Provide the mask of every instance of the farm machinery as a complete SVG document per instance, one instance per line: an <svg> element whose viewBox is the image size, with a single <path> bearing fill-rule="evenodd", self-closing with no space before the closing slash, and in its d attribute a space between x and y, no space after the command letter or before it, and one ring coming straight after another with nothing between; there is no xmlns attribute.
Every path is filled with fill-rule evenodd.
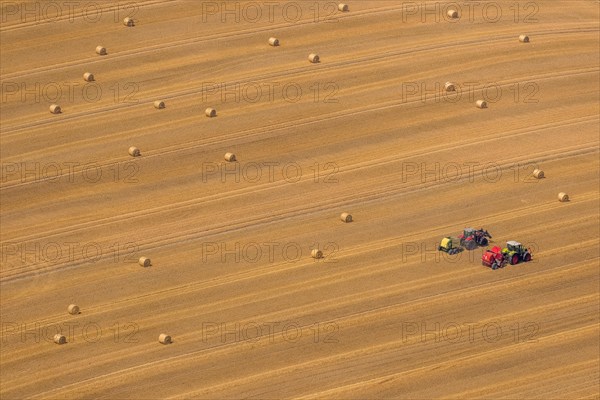
<svg viewBox="0 0 600 400"><path fill-rule="evenodd" d="M483 247L488 245L488 238L491 239L492 237L487 230L484 230L481 228L477 230L473 228L465 228L463 232L459 237L460 241L460 245L465 247L468 250L473 250L481 245Z"/></svg>
<svg viewBox="0 0 600 400"><path fill-rule="evenodd" d="M446 237L441 240L440 246L439 244L438 249L440 251L441 251L445 252L451 255L459 253L459 252L463 251L463 247L461 246L460 245L460 238Z"/></svg>
<svg viewBox="0 0 600 400"><path fill-rule="evenodd" d="M498 246L494 246L493 248L483 253L482 258L482 265L492 268L494 270L499 268L503 268L506 264L506 259L503 253L502 254L502 249Z"/></svg>
<svg viewBox="0 0 600 400"><path fill-rule="evenodd" d="M444 237L438 247L438 251L443 251L449 254L456 254L462 251L466 248L468 250L473 250L480 246L487 246L488 242L488 238L492 237L487 230L470 228L465 228L462 234L457 237Z"/></svg>
<svg viewBox="0 0 600 400"><path fill-rule="evenodd" d="M530 250L517 241L507 241L507 247L501 250L499 246L494 246L491 250L487 250L482 256L482 264L493 269L501 268L505 266L506 264L515 265L521 262L527 262L531 260L532 256Z"/></svg>

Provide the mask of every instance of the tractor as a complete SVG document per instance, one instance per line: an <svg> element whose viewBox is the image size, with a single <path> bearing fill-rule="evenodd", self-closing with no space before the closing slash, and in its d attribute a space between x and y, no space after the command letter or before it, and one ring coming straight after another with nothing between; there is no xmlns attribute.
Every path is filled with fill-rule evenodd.
<svg viewBox="0 0 600 400"><path fill-rule="evenodd" d="M502 268L507 264L514 265L520 262L527 262L531 260L532 256L530 250L524 247L521 243L514 241L508 241L506 248L502 249L498 246L494 246L491 250L487 250L482 256L482 264L493 269Z"/></svg>
<svg viewBox="0 0 600 400"><path fill-rule="evenodd" d="M445 252L451 255L453 255L463 251L463 246L462 248L459 244L457 247L457 243L461 243L459 238L446 237L441 240L440 246L439 244L438 249L440 251L441 251Z"/></svg>
<svg viewBox="0 0 600 400"><path fill-rule="evenodd" d="M502 252L508 262L512 265L518 264L520 262L526 262L531 261L532 255L529 249L528 249L520 243L515 241L508 241L506 248L502 249Z"/></svg>
<svg viewBox="0 0 600 400"><path fill-rule="evenodd" d="M477 230L473 228L465 228L463 232L459 237L461 246L463 246L469 250L473 250L479 246L488 246L488 239L493 237L487 232L489 231L481 229Z"/></svg>

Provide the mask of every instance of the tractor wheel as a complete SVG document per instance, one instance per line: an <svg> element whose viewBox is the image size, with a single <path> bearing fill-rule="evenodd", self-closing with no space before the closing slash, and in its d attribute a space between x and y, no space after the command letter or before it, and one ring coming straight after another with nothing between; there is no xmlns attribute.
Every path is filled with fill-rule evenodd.
<svg viewBox="0 0 600 400"><path fill-rule="evenodd" d="M488 244L488 239L484 237L480 240L480 243L478 243L482 246L487 246Z"/></svg>
<svg viewBox="0 0 600 400"><path fill-rule="evenodd" d="M528 253L524 256L524 262L529 262L531 259L531 255L532 254Z"/></svg>
<svg viewBox="0 0 600 400"><path fill-rule="evenodd" d="M469 250L473 250L477 247L477 243L473 240L467 240L465 243L465 247Z"/></svg>
<svg viewBox="0 0 600 400"><path fill-rule="evenodd" d="M510 261L511 265L513 265L518 264L519 260L519 256L516 254L514 254L511 259Z"/></svg>

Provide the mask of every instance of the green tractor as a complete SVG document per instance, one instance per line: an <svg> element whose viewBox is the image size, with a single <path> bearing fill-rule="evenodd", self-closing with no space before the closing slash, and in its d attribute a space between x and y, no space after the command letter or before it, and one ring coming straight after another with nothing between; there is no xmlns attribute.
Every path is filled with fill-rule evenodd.
<svg viewBox="0 0 600 400"><path fill-rule="evenodd" d="M508 241L506 248L502 249L502 253L507 261L512 265L518 264L520 262L526 262L531 261L532 255L529 249L528 249L520 243L515 241Z"/></svg>
<svg viewBox="0 0 600 400"><path fill-rule="evenodd" d="M438 250L445 252L451 255L456 254L464 250L460 244L461 240L458 238L448 237L444 237L441 241L440 245L438 246Z"/></svg>

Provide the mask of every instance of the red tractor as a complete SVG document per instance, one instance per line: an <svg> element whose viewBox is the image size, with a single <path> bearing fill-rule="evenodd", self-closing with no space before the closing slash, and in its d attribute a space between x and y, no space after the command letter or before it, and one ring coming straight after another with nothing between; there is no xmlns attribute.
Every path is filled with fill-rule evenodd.
<svg viewBox="0 0 600 400"><path fill-rule="evenodd" d="M460 243L464 247L469 250L473 250L479 246L488 246L488 239L493 237L487 232L489 231L481 229L477 230L473 228L464 228L463 234L459 235Z"/></svg>

